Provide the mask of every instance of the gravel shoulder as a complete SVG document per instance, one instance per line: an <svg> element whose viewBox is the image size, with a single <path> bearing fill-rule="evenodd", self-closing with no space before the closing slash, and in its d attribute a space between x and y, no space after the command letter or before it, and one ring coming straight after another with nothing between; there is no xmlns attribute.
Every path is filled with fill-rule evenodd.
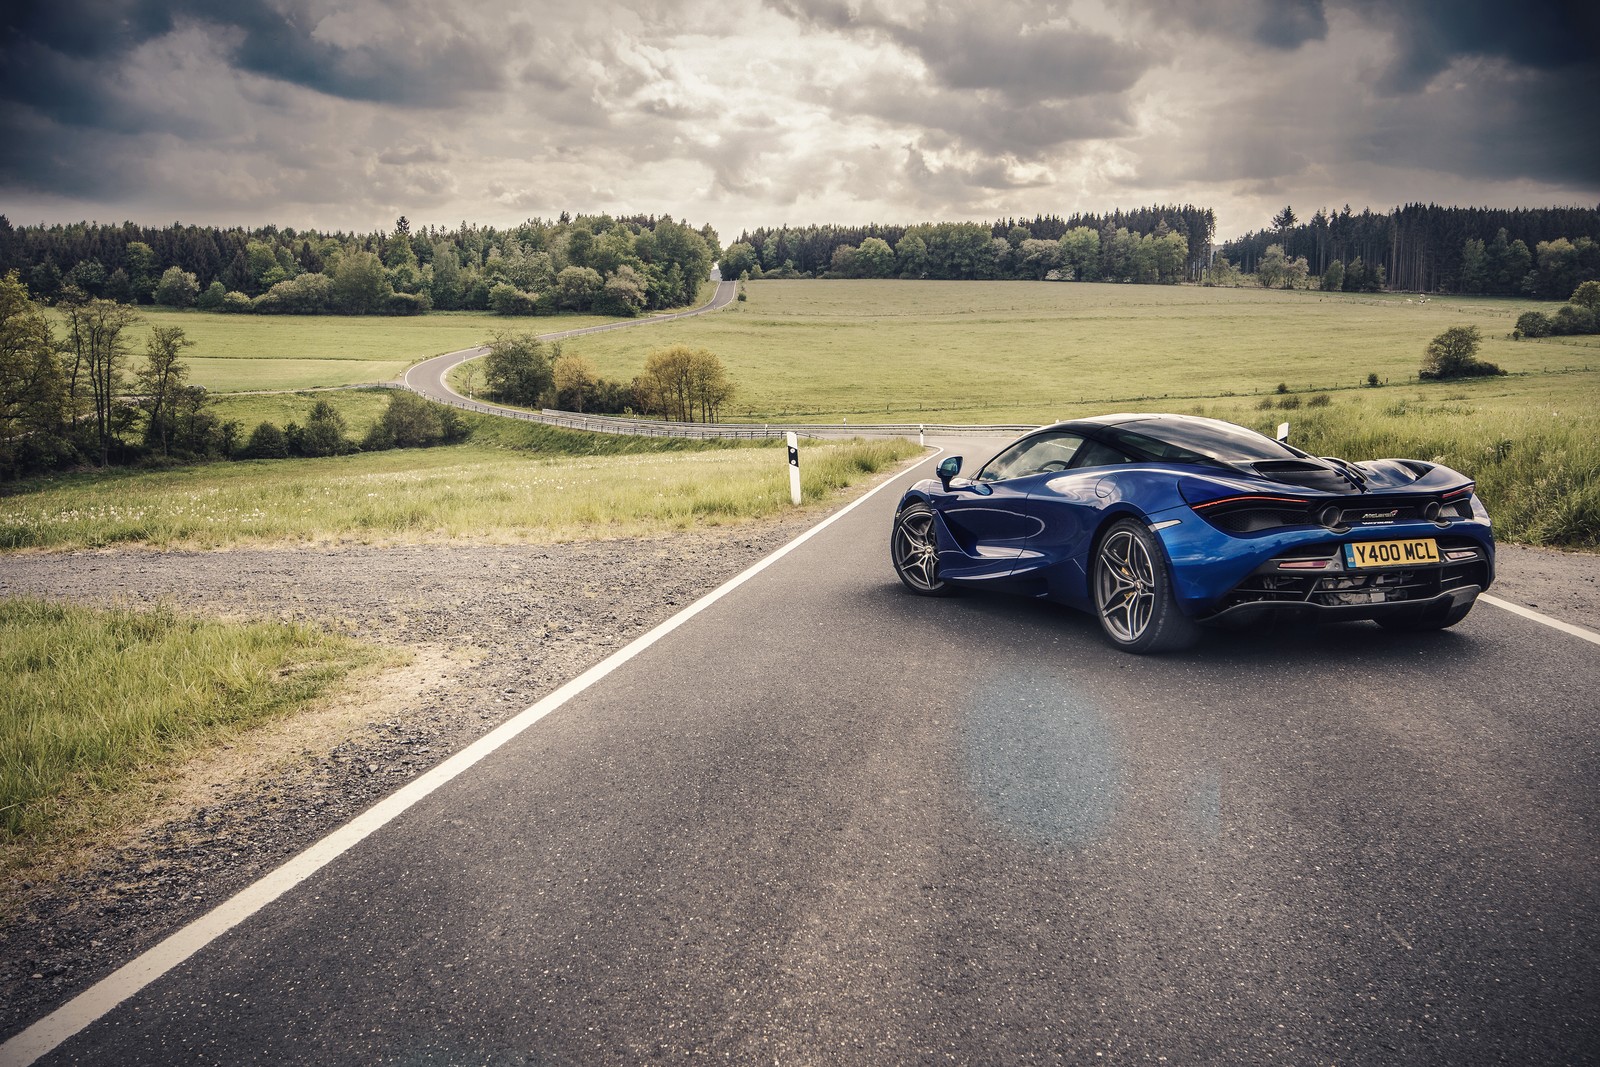
<svg viewBox="0 0 1600 1067"><path fill-rule="evenodd" d="M358 681L357 691L319 706L316 712L197 760L174 786L168 806L136 831L90 853L87 860L56 878L4 887L16 915L0 925L0 1037L9 1035L270 870L333 828L819 521L815 511L779 521L666 538L530 546L436 545L174 552L122 551L11 555L0 561L0 597L32 595L89 603L168 603L180 610L215 616L305 621L406 652L407 664ZM1503 546L1494 595L1600 631L1600 556Z"/></svg>
<svg viewBox="0 0 1600 1067"><path fill-rule="evenodd" d="M59 876L4 886L11 919L0 922L0 1037L7 1036L264 874L313 841L821 520L815 511L772 522L664 538L528 546L438 545L171 552L127 550L6 556L0 563L0 597L39 596L92 604L141 604L162 600L179 610L218 617L306 621L404 652L406 665L356 680L355 690L294 721L257 731L185 768L165 807L142 827L98 848Z"/></svg>

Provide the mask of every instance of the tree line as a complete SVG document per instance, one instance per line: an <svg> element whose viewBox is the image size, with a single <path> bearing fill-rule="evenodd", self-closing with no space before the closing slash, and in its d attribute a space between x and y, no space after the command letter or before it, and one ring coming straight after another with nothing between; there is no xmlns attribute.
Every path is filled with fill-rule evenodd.
<svg viewBox="0 0 1600 1067"><path fill-rule="evenodd" d="M1192 205L1156 206L1106 214L1037 215L1031 220L1008 218L989 223L945 222L904 225L818 225L744 231L721 257L724 278L790 277L1075 280L1166 283L1198 279L1208 259L1215 228L1214 211Z"/></svg>
<svg viewBox="0 0 1600 1067"><path fill-rule="evenodd" d="M562 215L556 220L531 219L508 230L462 223L454 231L430 226L415 230L403 215L388 233L349 234L268 226L252 230L175 224L162 228L92 223L17 227L0 214L0 275L15 269L36 298L53 304L69 289L124 305L154 304L226 312L317 314L418 314L433 310L490 310L511 316L577 311L627 316L692 303L721 251L716 233L709 225L697 230L668 216Z"/></svg>
<svg viewBox="0 0 1600 1067"><path fill-rule="evenodd" d="M0 482L39 472L77 467L192 462L199 460L333 455L360 450L411 447L461 439L468 429L456 412L399 390L374 428L359 442L349 437L343 416L325 401L315 406L305 426L262 423L246 435L238 421L218 419L208 390L190 383L183 352L192 345L180 327L153 327L137 367L127 333L140 319L136 308L67 287L57 296L54 317L13 270L0 277Z"/></svg>
<svg viewBox="0 0 1600 1067"><path fill-rule="evenodd" d="M1582 282L1600 277L1600 208L1571 207L1498 209L1411 204L1386 212L1319 209L1303 223L1289 205L1275 216L1268 227L1222 245L1219 255L1244 273L1256 273L1276 247L1285 262L1306 261L1308 275L1326 280L1331 269L1345 291L1389 288L1409 291L1516 296L1553 300L1566 298Z"/></svg>

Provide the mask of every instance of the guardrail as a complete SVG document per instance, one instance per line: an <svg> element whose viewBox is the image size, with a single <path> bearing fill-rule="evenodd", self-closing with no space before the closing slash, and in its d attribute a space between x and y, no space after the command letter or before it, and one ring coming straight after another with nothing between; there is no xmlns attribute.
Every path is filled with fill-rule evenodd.
<svg viewBox="0 0 1600 1067"><path fill-rule="evenodd" d="M675 437L701 439L757 439L782 438L788 431L810 438L869 436L884 437L1013 436L1036 429L1036 425L975 425L920 423L766 423L694 423L589 414L551 409L536 411L492 405L458 397L447 399L430 396L433 400L466 410L582 431L634 436Z"/></svg>

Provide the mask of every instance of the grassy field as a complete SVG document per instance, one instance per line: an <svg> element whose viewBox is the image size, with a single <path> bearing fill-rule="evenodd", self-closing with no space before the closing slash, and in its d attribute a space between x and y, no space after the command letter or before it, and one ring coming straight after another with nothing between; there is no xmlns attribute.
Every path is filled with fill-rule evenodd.
<svg viewBox="0 0 1600 1067"><path fill-rule="evenodd" d="M31 863L42 851L89 830L121 825L138 815L153 786L193 752L251 726L296 711L360 665L376 662L383 653L306 627L272 623L225 623L180 617L169 610L95 610L23 600L0 600L0 736L0 872Z"/></svg>
<svg viewBox="0 0 1600 1067"><path fill-rule="evenodd" d="M161 308L141 308L140 321L127 335L136 363L154 326L180 327L195 345L184 352L193 383L219 393L357 386L395 380L409 365L425 358L482 344L496 331L553 333L619 321L614 317L570 314L511 319L486 312L436 312L413 317L319 315L313 316L223 314ZM702 285L697 303L709 302L715 286Z"/></svg>
<svg viewBox="0 0 1600 1067"><path fill-rule="evenodd" d="M1357 387L1373 372L1394 384L1414 379L1428 340L1453 324L1477 324L1486 339L1480 356L1518 373L1587 365L1600 371L1600 337L1514 342L1504 338L1528 301L1436 297L1423 302L1398 294L1330 294L1242 289L1011 282L765 281L747 283L748 300L716 314L654 327L571 340L566 349L591 357L605 377L629 381L653 348L678 342L711 349L726 363L739 391L728 410L730 418L1040 423L1073 414L1270 391L1281 381L1294 389ZM1592 381L1568 381L1598 401Z"/></svg>
<svg viewBox="0 0 1600 1067"><path fill-rule="evenodd" d="M786 452L779 446L685 450L684 442L566 434L614 454L583 455L534 453L494 444L492 432L481 442L424 450L393 451L313 460L246 461L179 470L90 474L54 480L0 499L0 548L90 548L130 542L158 547L210 548L249 543L355 540L380 543L430 541L550 542L598 537L643 536L751 520L790 510ZM802 467L807 501L827 502L833 493L915 453L915 446L900 440L807 446Z"/></svg>

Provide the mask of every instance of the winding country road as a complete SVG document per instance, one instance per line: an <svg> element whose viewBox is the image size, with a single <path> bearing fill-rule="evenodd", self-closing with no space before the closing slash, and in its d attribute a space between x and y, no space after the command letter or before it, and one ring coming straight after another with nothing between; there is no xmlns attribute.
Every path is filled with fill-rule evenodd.
<svg viewBox="0 0 1600 1067"><path fill-rule="evenodd" d="M447 385L447 374L460 364L487 354L486 345L472 348L444 354L418 363L408 369L402 379L407 388L440 402L457 404L466 400ZM695 316L726 307L736 297L736 282L721 279L719 270L714 268L711 277L717 286L712 299L706 304L690 310L626 320L589 327L538 335L541 341L558 341L574 337L662 323ZM475 401L472 406L475 410L521 417L528 415L524 410Z"/></svg>
<svg viewBox="0 0 1600 1067"><path fill-rule="evenodd" d="M155 1064L221 1063L594 1064L716 1060L737 1063L1324 1062L1369 1063L1592 1062L1600 1042L1600 760L1596 759L1600 645L1483 604L1449 633L1402 636L1365 624L1210 636L1188 655L1136 659L1108 648L1092 619L1046 604L973 595L935 602L905 595L887 563L886 536L898 488L931 470L929 459L411 786L182 942L0 1050L0 1062Z"/></svg>

